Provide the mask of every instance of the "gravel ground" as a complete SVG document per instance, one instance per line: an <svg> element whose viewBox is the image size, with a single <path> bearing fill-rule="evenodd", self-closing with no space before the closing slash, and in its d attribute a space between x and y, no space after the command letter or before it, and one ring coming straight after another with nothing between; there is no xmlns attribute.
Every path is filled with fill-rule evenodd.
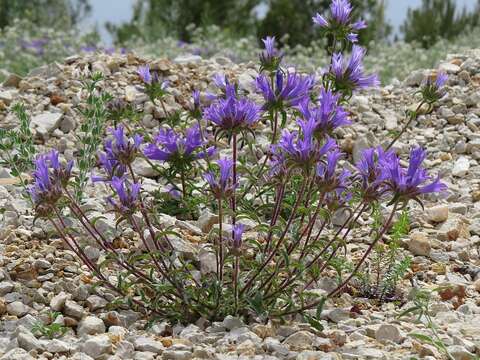
<svg viewBox="0 0 480 360"><path fill-rule="evenodd" d="M233 316L214 323L202 320L190 325L170 324L159 320L149 327L143 315L127 309L111 307L115 296L107 289L92 286L90 274L63 245L47 223L35 222L27 202L22 200L7 171L0 168L0 206L4 210L0 224L0 360L26 359L234 359L238 358L273 359L443 359L436 347L412 338L411 333L431 334L422 317L419 322L415 316L397 317L400 313L412 305L412 289L417 288L431 289L448 284L455 291L434 298L429 310L440 337L455 360L474 359L480 355L480 165L480 49L463 54L451 55L438 67L449 73L448 93L430 115L421 115L395 147L400 154L407 155L411 145L420 144L428 149L427 167L440 174L449 187L448 196L427 199L425 209L412 205L410 234L402 241L401 253L413 256L412 266L399 288L403 301L378 305L375 301L345 294L327 302L322 317L323 331L319 331L300 321L257 323L246 324ZM164 113L161 108L152 104L138 88L140 83L135 69L145 61L131 54L126 56L93 55L67 58L62 64L53 64L34 70L25 78L10 76L0 88L0 128L16 127L18 120L7 110L10 104L22 101L31 115L38 152L55 147L68 159L73 158L77 142L75 136L80 118L76 111L86 101L80 79L93 71L102 71L106 77L101 86L113 95L121 97L145 113L140 123L153 133ZM341 147L356 159L363 148L386 143L389 132L402 129L405 110L415 106L414 95L423 77L435 70L417 70L403 82L353 96L351 103L354 125L338 130ZM251 92L251 78L256 75L256 64L235 64L224 58L202 59L196 55L172 60L159 59L150 64L170 81L172 90L166 101L168 111L184 108L189 105L191 90L210 90L212 74L223 72L237 80L242 88ZM184 235L181 241L196 255L201 245L193 240L200 238L205 228L204 221L186 222L164 215L165 222ZM53 321L66 327L66 334L51 339L37 335L33 328L40 322L48 324ZM349 249L350 254L365 247L368 219L366 215L355 230L355 241ZM88 188L88 203L101 214L105 188ZM146 186L159 186L147 166L140 160L134 165ZM92 259L100 259L103 253L91 244L87 250ZM106 219L101 226L115 231L115 219Z"/></svg>

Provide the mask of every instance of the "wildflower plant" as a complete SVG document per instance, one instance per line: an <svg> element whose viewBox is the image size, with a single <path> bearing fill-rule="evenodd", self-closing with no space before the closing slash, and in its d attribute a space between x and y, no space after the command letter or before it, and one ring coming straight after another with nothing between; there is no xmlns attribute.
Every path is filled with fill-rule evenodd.
<svg viewBox="0 0 480 360"><path fill-rule="evenodd" d="M396 214L406 208L411 200L419 202L424 194L445 191L445 185L429 174L423 166L426 154L423 149L413 148L406 168L396 154L379 147L365 150L359 163L350 166L348 155L342 152L335 138L337 128L349 125L353 120L348 111L348 100L354 91L377 85L376 76L364 74L362 64L365 51L355 45L349 59L337 47L326 55L332 62L320 79L282 68L282 55L276 50L273 38L267 38L261 57L260 74L255 83L264 103L253 101L233 82L220 74L213 79L221 93L210 97L210 105L202 106L199 92L194 93L193 104L175 127L163 125L153 139L146 135L142 138L133 130L118 126L110 131L97 158L98 169L93 169L93 183L102 182L109 192L104 205L117 217L117 226L130 228L141 248L118 249L72 195L70 177L75 178L71 163L59 162L55 153L37 158L31 193L37 204L37 216L50 221L59 234L102 284L114 291L129 304L156 315L182 321L191 321L202 317L217 321L230 314L254 318L282 317L321 308L326 300L343 292L390 230ZM182 251L182 234L166 227L155 205L155 199L132 165L140 157L169 170L159 172L160 181L166 180L173 194L182 194L182 201L194 201L199 211L215 212L218 221L200 238L215 265L206 270L198 259ZM384 220L370 235L368 246L356 261L347 262L341 254L356 237L355 227L360 217L376 211L381 204L388 210ZM107 255L108 260L100 264L88 258L75 234L70 231L64 219L70 214L77 218L86 232ZM333 20L352 31L364 25L351 25L349 1L334 0L327 24L334 24ZM138 71L148 92L161 85L147 66ZM322 295L314 291L321 279L333 275L336 282L334 289ZM255 138L266 122L272 126L268 146L256 146ZM344 211L347 215L338 226L332 221L337 211ZM314 316L307 314L308 321L315 322Z"/></svg>

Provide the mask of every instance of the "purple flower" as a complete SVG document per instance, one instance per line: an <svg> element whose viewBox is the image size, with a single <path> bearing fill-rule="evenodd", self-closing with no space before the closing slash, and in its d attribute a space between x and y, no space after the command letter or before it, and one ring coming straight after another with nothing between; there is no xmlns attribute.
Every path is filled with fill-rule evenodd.
<svg viewBox="0 0 480 360"><path fill-rule="evenodd" d="M350 15L352 11L352 7L349 1L347 0L333 0L331 5L330 8L332 17L337 23L342 24L346 24L348 23L350 19Z"/></svg>
<svg viewBox="0 0 480 360"><path fill-rule="evenodd" d="M322 89L318 101L318 106L310 108L311 102L309 98L305 98L303 102L299 106L299 110L304 119L313 119L315 122L315 134L320 136L331 135L334 130L339 127L352 124L348 118L348 113L342 106L338 105L339 95L335 95L329 90Z"/></svg>
<svg viewBox="0 0 480 360"><path fill-rule="evenodd" d="M367 27L365 21L361 20L352 23L351 19L352 7L349 0L333 0L330 6L330 16L327 18L318 13L312 18L314 24L318 26L327 33L333 35L338 39L344 39L354 43L358 41L358 35L354 32L356 32Z"/></svg>
<svg viewBox="0 0 480 360"><path fill-rule="evenodd" d="M244 224L242 224L238 223L234 225L232 231L233 242L233 246L236 250L237 249L241 248L242 242L242 238L244 230Z"/></svg>
<svg viewBox="0 0 480 360"><path fill-rule="evenodd" d="M334 82L335 90L350 94L355 90L371 87L376 87L380 84L376 74L368 75L364 74L362 62L366 52L366 50L360 46L354 45L352 49L352 53L350 59L347 61L340 52L333 54L330 72L330 76Z"/></svg>
<svg viewBox="0 0 480 360"><path fill-rule="evenodd" d="M260 119L261 109L256 103L245 98L238 99L232 96L225 99L220 99L212 104L204 110L203 114L206 119L212 122L221 129L231 131L239 131L250 128Z"/></svg>
<svg viewBox="0 0 480 360"><path fill-rule="evenodd" d="M329 27L328 26L329 24L326 18L320 14L318 12L312 19L314 23L315 24L323 28Z"/></svg>
<svg viewBox="0 0 480 360"><path fill-rule="evenodd" d="M435 82L435 86L438 88L440 88L444 86L448 79L448 75L442 72L441 72L437 74L437 77Z"/></svg>
<svg viewBox="0 0 480 360"><path fill-rule="evenodd" d="M281 137L278 144L281 150L285 155L287 164L294 167L300 167L309 172L312 167L319 161L321 157L336 146L335 142L332 138L327 137L323 145L314 137L315 123L314 118L306 121L302 120L298 120L297 122L301 129L301 132L291 132L287 130L283 130Z"/></svg>
<svg viewBox="0 0 480 360"><path fill-rule="evenodd" d="M210 171L204 174L204 178L210 186L211 191L217 199L230 197L233 193L237 185L233 183L233 160L226 158L218 159L217 163L219 167L219 177L217 178L215 174Z"/></svg>
<svg viewBox="0 0 480 360"><path fill-rule="evenodd" d="M121 177L125 175L126 171L126 166L118 161L114 158L109 157L108 153L102 152L98 152L97 156L99 164L104 171L106 175L104 176L94 175L93 174L91 178L92 182L110 182L113 177Z"/></svg>
<svg viewBox="0 0 480 360"><path fill-rule="evenodd" d="M152 76L150 71L150 67L148 64L144 66L140 66L137 71L137 73L140 77L144 83L149 84L153 83L152 82Z"/></svg>
<svg viewBox="0 0 480 360"><path fill-rule="evenodd" d="M137 134L128 139L124 133L124 128L121 124L115 128L110 128L109 130L112 136L112 138L107 139L104 145L104 149L109 159L113 159L117 161L121 164L128 166L134 161L139 151L141 144L143 140L143 137Z"/></svg>
<svg viewBox="0 0 480 360"><path fill-rule="evenodd" d="M277 70L281 62L283 55L275 48L275 37L268 36L262 40L266 48L261 52L260 57L261 67L261 71L266 70L272 72Z"/></svg>
<svg viewBox="0 0 480 360"><path fill-rule="evenodd" d="M120 178L116 177L113 177L110 184L118 199L119 200L114 200L113 197L108 197L107 200L115 209L118 212L124 215L133 213L137 207L139 203L139 195L141 187L141 183L131 183L124 177Z"/></svg>
<svg viewBox="0 0 480 360"><path fill-rule="evenodd" d="M200 92L198 90L194 90L192 94L194 110L195 109L199 110L201 105L200 100Z"/></svg>
<svg viewBox="0 0 480 360"><path fill-rule="evenodd" d="M444 86L448 80L448 76L443 72L439 72L437 75L435 81L432 77L428 77L422 84L421 92L424 100L426 102L429 104L433 104L445 95L446 91L445 92Z"/></svg>
<svg viewBox="0 0 480 360"><path fill-rule="evenodd" d="M368 203L379 200L386 193L385 181L387 177L386 167L390 162L394 161L395 156L392 151L385 152L382 147L372 148L363 150L361 159L355 164L361 184L360 188L362 192L363 200Z"/></svg>
<svg viewBox="0 0 480 360"><path fill-rule="evenodd" d="M211 156L215 150L214 146L209 148L205 151L201 151L205 143L202 139L199 126L195 125L186 130L185 135L178 133L171 129L161 129L155 139L155 142L147 145L144 151L144 155L149 159L163 161L168 161L180 165L185 165L193 160L203 158L206 156Z"/></svg>
<svg viewBox="0 0 480 360"><path fill-rule="evenodd" d="M345 188L344 184L342 182L346 176L345 175L341 176L336 176L336 169L338 161L343 155L338 148L334 148L334 149L326 154L326 162L321 162L317 165L316 172L316 182L321 190L321 191L326 192L333 191L340 187Z"/></svg>
<svg viewBox="0 0 480 360"><path fill-rule="evenodd" d="M71 176L71 172L73 167L73 161L70 161L65 165L60 164L59 157L59 153L55 150L50 151L52 152L38 156L35 161L35 169L32 175L34 180L33 184L27 189L33 201L38 214L41 216L48 214L50 212L49 208L55 205L62 195L62 189L66 187Z"/></svg>
<svg viewBox="0 0 480 360"><path fill-rule="evenodd" d="M428 174L426 169L422 168L422 164L426 156L425 150L419 147L412 149L410 153L410 161L407 169L401 166L399 158L395 156L384 164L386 167L386 183L388 188L393 194L395 199L402 201L406 201L413 199L418 201L418 197L423 194L446 191L447 187L444 183L440 182L439 177L432 179Z"/></svg>
<svg viewBox="0 0 480 360"><path fill-rule="evenodd" d="M289 73L285 74L280 71L276 71L274 84L271 83L270 79L263 74L260 74L256 79L255 84L258 91L262 93L266 103L266 108L276 108L281 109L284 107L289 107L296 106L307 98L308 98L315 83L314 76L303 76L296 73Z"/></svg>

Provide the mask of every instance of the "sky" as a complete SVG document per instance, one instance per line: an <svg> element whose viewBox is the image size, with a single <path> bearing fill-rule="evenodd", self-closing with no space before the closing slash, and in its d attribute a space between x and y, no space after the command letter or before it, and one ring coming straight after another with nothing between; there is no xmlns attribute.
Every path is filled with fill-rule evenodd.
<svg viewBox="0 0 480 360"><path fill-rule="evenodd" d="M135 3L135 0L91 0L90 2L92 6L92 18L88 20L87 25L98 24L101 35L103 40L108 43L111 43L111 38L103 25L105 22L120 23L128 21L131 16L132 5ZM422 1L420 0L387 0L387 18L393 26L396 32L403 22L409 7L416 7L420 5ZM457 6L462 9L465 6L473 8L478 0L456 0Z"/></svg>

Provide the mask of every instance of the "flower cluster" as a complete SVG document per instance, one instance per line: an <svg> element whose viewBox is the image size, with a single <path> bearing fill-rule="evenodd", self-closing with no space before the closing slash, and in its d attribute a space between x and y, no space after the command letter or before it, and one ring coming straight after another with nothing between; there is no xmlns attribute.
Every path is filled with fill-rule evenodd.
<svg viewBox="0 0 480 360"><path fill-rule="evenodd" d="M386 186L393 194L395 199L405 203L411 199L419 201L419 196L430 193L443 192L447 189L446 185L440 181L439 177L433 179L428 174L427 170L421 166L426 157L426 153L424 149L418 147L412 149L410 153L410 158L409 165L406 169L400 165L400 159L396 156L392 156L390 161L384 163L386 173L385 178Z"/></svg>
<svg viewBox="0 0 480 360"><path fill-rule="evenodd" d="M448 76L443 72L439 72L435 77L436 78L431 77L427 77L423 83L420 91L422 95L424 101L428 104L432 104L436 102L440 99L445 95L445 91L444 86L448 80Z"/></svg>
<svg viewBox="0 0 480 360"><path fill-rule="evenodd" d="M314 136L316 123L314 119L310 119L308 120L298 120L297 123L302 131L298 132L291 132L288 130L283 130L278 146L280 150L284 154L287 167L296 167L301 168L308 173L320 160L325 154L336 147L335 141L331 138L327 138L322 145Z"/></svg>
<svg viewBox="0 0 480 360"><path fill-rule="evenodd" d="M375 74L368 75L364 74L363 66L362 62L366 52L366 50L360 46L354 45L352 48L352 52L349 60L346 59L342 53L333 53L330 69L330 71L327 76L333 81L335 92L341 92L347 95L351 95L356 90L371 87L376 87L380 84L377 75Z"/></svg>
<svg viewBox="0 0 480 360"><path fill-rule="evenodd" d="M154 142L147 145L144 150L144 154L148 159L179 164L187 164L194 160L213 155L215 148L211 147L205 149L206 142L202 140L200 127L197 124L185 130L185 135L178 133L171 129L161 129L156 137Z"/></svg>
<svg viewBox="0 0 480 360"><path fill-rule="evenodd" d="M351 16L353 8L349 0L333 0L330 6L330 16L325 17L318 13L312 18L314 23L315 24L320 27L325 34L330 35L337 40L345 40L352 43L356 43L358 40L358 31L367 27L366 21L362 20L352 22Z"/></svg>
<svg viewBox="0 0 480 360"><path fill-rule="evenodd" d="M34 183L27 189L35 206L38 216L44 216L50 213L51 208L54 207L63 194L63 190L67 185L70 178L73 166L73 161L69 161L66 165L61 164L59 160L59 154L55 149L46 154L38 156L35 162L35 170L33 174Z"/></svg>
<svg viewBox="0 0 480 360"><path fill-rule="evenodd" d="M137 209L140 200L139 196L141 188L141 183L131 182L125 177L113 177L110 183L110 185L115 194L117 198L116 200L112 195L107 198L108 203L112 205L115 210L119 213L123 215L128 215L133 213Z"/></svg>
<svg viewBox="0 0 480 360"><path fill-rule="evenodd" d="M255 85L258 91L263 95L265 102L264 109L277 109L281 110L288 107L293 107L298 105L302 102L309 98L310 93L315 83L314 76L303 76L297 73L285 73L279 70L277 70L274 75L274 81L270 81L272 80L264 74L260 74L255 81Z"/></svg>
<svg viewBox="0 0 480 360"><path fill-rule="evenodd" d="M204 174L204 178L208 183L213 194L217 199L227 198L231 197L237 185L233 180L232 176L233 162L232 160L227 158L217 160L217 164L219 168L219 176L217 177L213 172L209 171Z"/></svg>
<svg viewBox="0 0 480 360"><path fill-rule="evenodd" d="M138 68L137 73L141 79L144 83L145 87L145 91L149 97L152 102L156 99L161 98L167 94L167 90L169 86L169 80L160 81L159 74L155 71L151 71L149 64Z"/></svg>
<svg viewBox="0 0 480 360"><path fill-rule="evenodd" d="M317 103L313 103L309 98L305 99L299 106L299 110L303 118L307 120L312 119L315 121L315 135L320 138L326 136L331 135L336 128L352 124L348 118L348 113L343 107L338 104L340 95L334 95L330 90L321 89L319 98Z"/></svg>
<svg viewBox="0 0 480 360"><path fill-rule="evenodd" d="M275 44L275 37L271 37L267 36L265 39L261 39L264 44L265 48L260 54L260 61L261 67L260 71L266 71L272 73L278 70L279 67L282 60L283 56L280 51L276 49Z"/></svg>
<svg viewBox="0 0 480 360"><path fill-rule="evenodd" d="M245 129L249 129L259 120L261 113L261 107L251 100L244 98L239 99L233 96L229 96L225 99L220 99L212 104L204 110L203 114L204 118L212 122L219 128L225 131L237 133Z"/></svg>
<svg viewBox="0 0 480 360"><path fill-rule="evenodd" d="M94 182L100 181L109 182L115 177L123 177L127 169L139 154L143 139L140 135L136 134L129 138L125 134L124 126L120 125L115 128L108 129L111 135L104 143L104 152L98 152L98 162L105 174L105 176L93 175L91 180Z"/></svg>

